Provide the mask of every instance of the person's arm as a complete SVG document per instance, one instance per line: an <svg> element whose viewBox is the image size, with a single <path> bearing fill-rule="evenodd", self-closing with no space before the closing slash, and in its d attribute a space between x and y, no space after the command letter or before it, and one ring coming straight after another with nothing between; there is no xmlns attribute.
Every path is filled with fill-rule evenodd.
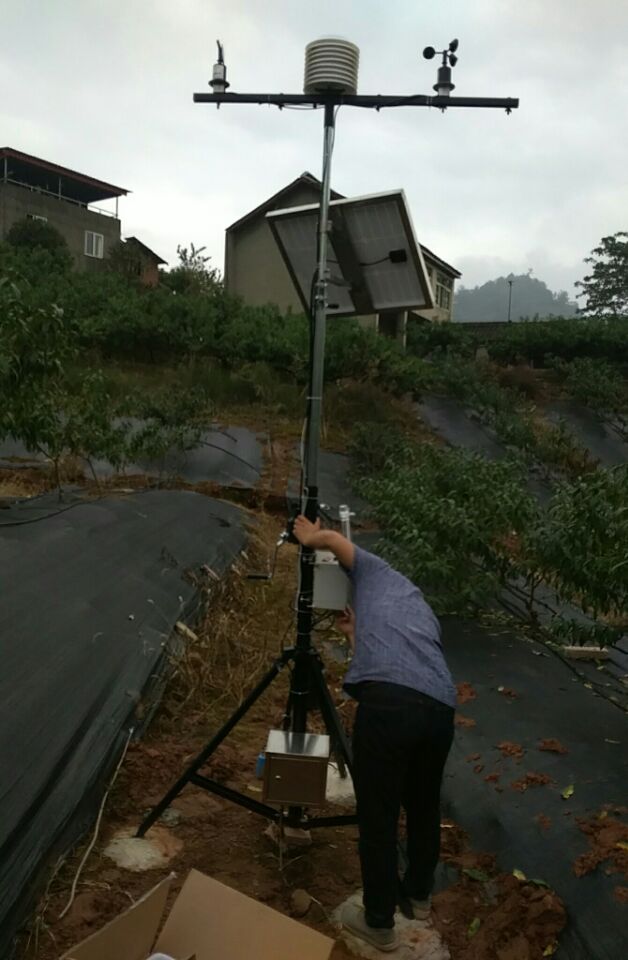
<svg viewBox="0 0 628 960"><path fill-rule="evenodd" d="M301 514L294 522L294 535L301 544L312 549L328 550L333 553L343 567L349 570L353 568L355 557L355 549L352 543L340 533L330 530L321 529L319 520L314 524Z"/></svg>
<svg viewBox="0 0 628 960"><path fill-rule="evenodd" d="M351 607L347 606L343 612L337 615L335 622L336 627L347 637L351 650L355 651L355 613Z"/></svg>

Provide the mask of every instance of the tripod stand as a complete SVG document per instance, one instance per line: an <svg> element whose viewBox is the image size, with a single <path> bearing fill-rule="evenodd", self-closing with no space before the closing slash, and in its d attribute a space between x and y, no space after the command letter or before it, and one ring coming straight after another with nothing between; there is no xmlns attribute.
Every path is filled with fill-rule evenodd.
<svg viewBox="0 0 628 960"><path fill-rule="evenodd" d="M333 826L357 822L354 815L307 818L300 807L291 807L285 817L281 811L203 775L200 771L227 736L285 667L292 665L290 691L283 729L305 734L311 702L319 708L341 771L352 768L351 747L326 683L322 661L311 641L313 625L314 550L300 547L300 581L297 605L297 636L295 646L285 650L234 713L194 759L176 782L140 825L137 836L142 837L189 782L274 821L281 819L288 825L300 827ZM325 103L323 170L318 228L318 252L311 309L311 353L303 471L302 511L313 522L318 518L319 506L317 482L327 304L327 248L328 244L331 167L335 121L335 102Z"/></svg>
<svg viewBox="0 0 628 960"><path fill-rule="evenodd" d="M293 647L285 650L238 708L203 749L191 762L185 771L143 821L137 833L140 838L146 833L188 783L207 790L276 822L281 818L287 826L301 827L338 826L357 822L354 815L306 818L300 808L291 808L288 814L282 816L281 811L203 775L199 772L231 731L246 714L277 676L290 664L294 664L293 679L297 672L307 679L308 689L306 693L291 688L286 719L284 727L294 729L294 716L296 707L300 713L304 705L296 698L314 696L323 718L340 766L344 762L351 771L351 749L348 739L336 710L324 677L322 661L316 650Z"/></svg>

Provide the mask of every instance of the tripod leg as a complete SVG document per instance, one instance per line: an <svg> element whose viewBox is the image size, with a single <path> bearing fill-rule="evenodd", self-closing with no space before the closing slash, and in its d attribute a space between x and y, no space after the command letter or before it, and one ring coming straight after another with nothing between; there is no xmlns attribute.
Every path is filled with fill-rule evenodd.
<svg viewBox="0 0 628 960"><path fill-rule="evenodd" d="M143 837L145 834L218 747L240 720L257 700L283 668L290 658L290 652L286 651L274 664L233 714L189 765L181 776L173 785L158 804L150 811L139 827L136 836Z"/></svg>
<svg viewBox="0 0 628 960"><path fill-rule="evenodd" d="M311 658L311 672L319 698L321 712L332 743L337 746L337 753L340 773L344 775L343 770L345 763L351 773L352 767L352 751L350 741L339 716L324 676L322 664L320 659L316 653Z"/></svg>

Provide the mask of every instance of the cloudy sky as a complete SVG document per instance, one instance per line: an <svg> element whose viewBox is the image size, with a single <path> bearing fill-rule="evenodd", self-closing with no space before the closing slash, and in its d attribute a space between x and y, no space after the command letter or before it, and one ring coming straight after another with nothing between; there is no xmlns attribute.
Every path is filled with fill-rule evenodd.
<svg viewBox="0 0 628 960"><path fill-rule="evenodd" d="M123 235L137 235L173 264L178 243L205 245L215 264L222 266L225 227L305 170L320 174L322 114L255 106L212 107L192 104L192 92L207 90L218 36L224 43L232 91L301 92L305 44L320 35L339 34L357 43L361 51L359 93L431 93L436 65L419 57L427 43L442 49L454 36L461 41L454 78L459 96L520 96L521 108L508 117L502 111L405 109L377 112L342 109L338 119L333 185L349 196L403 187L408 195L419 240L462 270L467 287L505 273L532 270L553 288L573 291L573 282L583 275L582 259L602 236L628 227L628 3L621 0L316 0L92 0L21 0L2 9L0 145L8 145L130 189L132 193L120 202Z"/></svg>

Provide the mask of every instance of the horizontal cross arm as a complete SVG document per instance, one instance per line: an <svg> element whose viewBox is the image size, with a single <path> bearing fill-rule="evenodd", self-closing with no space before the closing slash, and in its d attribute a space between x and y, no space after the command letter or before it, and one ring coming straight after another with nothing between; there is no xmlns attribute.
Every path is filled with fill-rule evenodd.
<svg viewBox="0 0 628 960"><path fill-rule="evenodd" d="M195 103L226 104L241 103L274 105L279 107L300 105L316 107L328 104L351 106L376 109L407 106L421 106L438 108L472 107L505 109L508 113L519 106L519 98L464 97L417 95L400 96L380 95L308 94L274 94L226 93L194 93L193 98Z"/></svg>

